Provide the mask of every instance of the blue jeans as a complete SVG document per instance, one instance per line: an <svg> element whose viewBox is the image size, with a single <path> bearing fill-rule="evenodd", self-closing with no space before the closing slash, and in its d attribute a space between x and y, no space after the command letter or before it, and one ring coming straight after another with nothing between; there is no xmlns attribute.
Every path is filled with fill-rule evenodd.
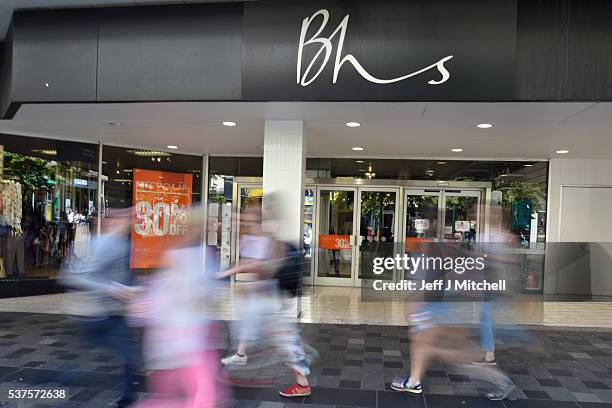
<svg viewBox="0 0 612 408"><path fill-rule="evenodd" d="M127 325L123 316L112 316L97 320L87 320L83 322L88 340L97 345L110 349L120 357L123 371L121 381L122 398L136 400L136 391L134 383L136 381L135 372L138 367L138 349L135 343L130 329Z"/></svg>
<svg viewBox="0 0 612 408"><path fill-rule="evenodd" d="M482 350L486 352L494 352L495 348L495 343L493 331L493 324L490 313L491 303L489 302L480 302L480 342Z"/></svg>

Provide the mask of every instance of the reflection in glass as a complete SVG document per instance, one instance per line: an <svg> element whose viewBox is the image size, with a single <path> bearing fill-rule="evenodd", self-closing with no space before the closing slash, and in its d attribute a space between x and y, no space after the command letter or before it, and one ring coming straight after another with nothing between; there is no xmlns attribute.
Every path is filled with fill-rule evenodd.
<svg viewBox="0 0 612 408"><path fill-rule="evenodd" d="M437 238L438 222L438 210L439 200L438 195L407 195L406 200L406 233L407 241L416 239L431 240Z"/></svg>
<svg viewBox="0 0 612 408"><path fill-rule="evenodd" d="M314 199L314 190L308 188L305 190L304 201L304 221L303 244L304 254L303 277L311 277L312 254L313 233L313 221Z"/></svg>
<svg viewBox="0 0 612 408"><path fill-rule="evenodd" d="M360 237L360 251L359 274L359 279L393 279L393 270L386 270L380 275L373 274L373 266L374 258L380 257L385 258L394 256L395 228L395 217L396 193L392 192L376 191L361 191Z"/></svg>
<svg viewBox="0 0 612 408"><path fill-rule="evenodd" d="M476 241L478 212L478 197L454 196L447 196L445 200L445 211L444 234L444 239L450 241L463 242L470 244Z"/></svg>
<svg viewBox="0 0 612 408"><path fill-rule="evenodd" d="M322 190L320 194L320 221L318 241L319 247L317 277L328 277L351 278L352 252L351 237L353 233L354 191L338 191Z"/></svg>

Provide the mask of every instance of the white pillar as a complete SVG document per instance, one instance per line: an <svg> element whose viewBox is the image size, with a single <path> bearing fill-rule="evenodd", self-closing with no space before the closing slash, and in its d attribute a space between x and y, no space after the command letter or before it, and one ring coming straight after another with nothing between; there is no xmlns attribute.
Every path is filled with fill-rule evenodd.
<svg viewBox="0 0 612 408"><path fill-rule="evenodd" d="M293 121L267 120L265 124L263 174L263 204L264 214L272 214L274 218L272 223L266 224L266 228L280 239L300 247L302 243L303 237L304 185L305 170L306 138L303 121Z"/></svg>

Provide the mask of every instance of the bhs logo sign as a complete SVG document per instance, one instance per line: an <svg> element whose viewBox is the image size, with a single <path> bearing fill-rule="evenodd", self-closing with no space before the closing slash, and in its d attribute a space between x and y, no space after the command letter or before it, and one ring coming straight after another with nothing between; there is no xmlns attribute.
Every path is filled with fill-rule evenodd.
<svg viewBox="0 0 612 408"><path fill-rule="evenodd" d="M378 84L390 84L414 77L431 70L437 70L442 78L429 80L427 84L436 85L444 83L450 78L450 74L443 63L453 58L453 54L446 56L434 63L417 71L395 78L377 78L369 73L351 53L343 55L343 47L349 20L348 13L328 38L321 35L329 20L329 12L325 8L315 12L312 16L303 19L298 47L297 64L297 83L304 87L308 86L317 79L327 64L333 52L332 40L339 34L338 44L335 55L332 84L336 84L340 70L344 64L349 63L367 81ZM302 69L304 47L320 45L318 50L304 71ZM310 38L306 39L310 25L320 16L321 22L317 30ZM316 73L311 72L316 69Z"/></svg>

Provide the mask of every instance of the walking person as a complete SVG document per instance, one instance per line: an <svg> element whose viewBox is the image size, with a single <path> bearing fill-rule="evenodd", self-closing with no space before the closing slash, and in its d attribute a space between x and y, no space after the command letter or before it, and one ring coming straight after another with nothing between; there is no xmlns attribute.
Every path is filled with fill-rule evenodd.
<svg viewBox="0 0 612 408"><path fill-rule="evenodd" d="M446 292L442 289L435 292L423 294L426 300L411 317L410 375L406 378L397 378L390 384L393 390L418 394L423 393L422 384L423 375L430 361L437 358L447 363L462 366L474 379L492 384L493 388L486 396L493 400L503 400L515 387L511 379L502 372L491 365L471 365L467 363L476 360L478 354L470 344L459 344L445 345L440 343L449 329L440 324L445 317L451 316L454 308L449 300L445 298ZM454 276L445 276L454 272L447 272L442 269L425 270L426 275L425 279L431 282L442 279L454 279ZM432 249L433 255L441 255L437 253L441 249L439 245Z"/></svg>
<svg viewBox="0 0 612 408"><path fill-rule="evenodd" d="M222 385L217 383L219 360L209 340L216 334L211 332L214 327L212 318L206 314L208 304L214 299L216 286L214 275L217 270L206 269L202 263L204 253L198 228L192 216L192 223L183 236L175 236L164 256L166 266L149 277L141 293L130 304L130 323L144 328L143 352L145 367L152 372L149 378L148 388L151 395L137 404L134 408L211 408L219 406L226 395Z"/></svg>
<svg viewBox="0 0 612 408"><path fill-rule="evenodd" d="M244 273L252 274L255 280L241 283L243 289L239 295L238 308L240 315L240 343L236 353L222 360L223 365L246 365L248 361L246 350L248 342L262 341L261 326L265 327L275 338L279 351L287 355L288 363L295 375L296 383L280 391L280 395L286 397L303 397L311 394L311 388L308 378L310 370L299 335L295 326L285 324L280 315L281 303L276 276L284 261L287 253L287 248L272 235L263 231L262 225L261 206L254 206L247 209L241 217L243 234L240 242L241 260L239 265L229 270L220 273L219 278Z"/></svg>
<svg viewBox="0 0 612 408"><path fill-rule="evenodd" d="M132 333L125 320L126 303L136 295L139 289L132 286L133 278L130 268L130 245L129 241L131 209L123 209L113 212L113 217L103 219L103 234L92 239L92 249L89 256L83 260L77 269L63 270L61 280L65 286L80 291L80 298L69 306L73 317L80 322L86 333L88 340L95 344L112 350L120 359L122 367L121 382L121 395L115 405L120 408L129 406L137 399L135 372L138 366L138 348Z"/></svg>

